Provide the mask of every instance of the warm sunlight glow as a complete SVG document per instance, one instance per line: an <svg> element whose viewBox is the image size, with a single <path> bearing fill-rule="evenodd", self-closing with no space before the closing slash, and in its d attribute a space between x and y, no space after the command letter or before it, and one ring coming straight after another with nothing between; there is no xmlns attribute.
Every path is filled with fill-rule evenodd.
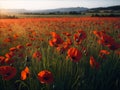
<svg viewBox="0 0 120 90"><path fill-rule="evenodd" d="M86 7L90 8L95 7L109 6L116 5L120 5L120 4L119 0L114 0L114 2L111 0L0 0L0 8L9 9L27 9L31 10L38 9L50 9L55 8L70 7Z"/></svg>

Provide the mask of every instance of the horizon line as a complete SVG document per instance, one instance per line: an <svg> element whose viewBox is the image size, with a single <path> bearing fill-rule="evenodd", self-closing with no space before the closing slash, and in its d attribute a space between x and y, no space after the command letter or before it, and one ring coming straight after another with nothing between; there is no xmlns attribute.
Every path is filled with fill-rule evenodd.
<svg viewBox="0 0 120 90"><path fill-rule="evenodd" d="M102 6L96 7L92 7L88 8L90 7L77 6L65 7L52 8L44 9L31 9L19 8L1 8L0 6L0 9L10 10L14 9L19 10L23 10L21 9L26 10L45 10L56 9L69 8L86 8L90 9L95 8L105 8L115 6L120 6L120 5L109 5L107 6Z"/></svg>

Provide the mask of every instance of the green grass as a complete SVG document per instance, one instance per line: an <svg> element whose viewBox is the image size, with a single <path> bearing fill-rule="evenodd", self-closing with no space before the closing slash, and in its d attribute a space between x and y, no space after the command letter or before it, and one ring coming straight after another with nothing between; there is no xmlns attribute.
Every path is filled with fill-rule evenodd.
<svg viewBox="0 0 120 90"><path fill-rule="evenodd" d="M117 30L114 25L120 23L118 19L117 18L112 21L112 19L104 18L99 18L101 19L95 18L85 18L81 19L79 18L73 19L75 18L70 18L68 19L64 18L53 20L53 18L45 20L44 22L44 18L40 21L35 21L31 19L26 19L29 21L20 21L23 23L17 22L8 24L9 27L2 28L1 31L5 30L7 31L10 27L13 31L10 35L11 38L13 34L17 33L21 36L16 40L11 43L7 43L7 46L0 48L1 52L0 51L0 55L3 55L8 52L10 47L13 47L19 44L23 45L25 48L21 51L20 52L24 54L24 57L20 58L19 57L15 57L16 62L12 64L17 70L17 73L15 77L8 81L3 80L1 76L0 77L0 90L119 90L120 88L120 56L116 55L114 51L108 49L108 48L101 45L97 43L96 36L91 32L94 30L106 30L107 27L110 27L110 30L106 33L113 36L119 44L120 40L116 36L120 33L114 33L115 30ZM87 48L88 53L87 57L82 51L82 57L80 61L76 63L72 62L70 59L66 60L67 52L66 50L63 54L61 54L57 52L55 47L53 47L49 46L49 41L52 37L50 35L46 36L50 31L54 31L60 35L63 40L65 40L66 36L62 35L62 32L66 31L71 33L73 35L69 38L71 39L73 43L70 47L75 47L81 50L81 45L75 45L73 37L74 33L78 30L83 30L87 33L87 37L82 43L83 46ZM51 71L54 77L54 82L51 84L43 84L38 80L37 75L41 70L47 70ZM20 79L20 77L21 71L26 67L24 66L28 66L30 70L30 76L25 80L24 81ZM95 69L91 68L90 63L89 65L90 56L94 56L95 60L100 63L100 67L99 69ZM105 60L99 57L99 51L102 49L106 49L110 51L110 53ZM36 50L40 51L42 55L42 60L38 61L32 57L32 55ZM38 33L36 34L39 36L32 36L37 39L34 41L32 41L28 38L29 32L31 36L32 35L29 31L29 30L33 30ZM3 36L5 37L0 36L0 45L4 44L3 40L9 36ZM24 46L27 42L32 43L32 46L28 47ZM36 40L43 37L43 41ZM0 64L0 66L7 65L5 64ZM34 47L39 46L39 49ZM76 25L73 28L72 25ZM102 23L104 24L99 24Z"/></svg>

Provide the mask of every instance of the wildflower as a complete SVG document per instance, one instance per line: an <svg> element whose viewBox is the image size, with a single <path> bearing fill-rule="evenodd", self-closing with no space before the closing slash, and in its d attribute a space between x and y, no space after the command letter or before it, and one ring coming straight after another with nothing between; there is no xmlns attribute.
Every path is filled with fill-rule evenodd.
<svg viewBox="0 0 120 90"><path fill-rule="evenodd" d="M17 71L16 68L9 66L0 66L0 75L2 75L2 78L5 80L9 80L13 78L16 74Z"/></svg>
<svg viewBox="0 0 120 90"><path fill-rule="evenodd" d="M116 43L113 43L109 45L108 46L109 49L114 51L115 50L119 49L120 48L120 44Z"/></svg>
<svg viewBox="0 0 120 90"><path fill-rule="evenodd" d="M63 43L64 42L60 39L58 38L54 38L51 40L49 40L49 45L52 46L58 47L59 45Z"/></svg>
<svg viewBox="0 0 120 90"><path fill-rule="evenodd" d="M30 38L31 41L35 41L37 39L35 38Z"/></svg>
<svg viewBox="0 0 120 90"><path fill-rule="evenodd" d="M53 47L54 45L56 47L57 46L55 42L54 44L54 39L50 40L49 41L49 45Z"/></svg>
<svg viewBox="0 0 120 90"><path fill-rule="evenodd" d="M5 59L5 57L1 56L0 57L0 63L4 63Z"/></svg>
<svg viewBox="0 0 120 90"><path fill-rule="evenodd" d="M69 58L72 60L70 61L77 62L81 59L82 55L82 53L76 48L71 48L69 49L68 49L67 53Z"/></svg>
<svg viewBox="0 0 120 90"><path fill-rule="evenodd" d="M110 50L116 50L120 48L120 44L116 43L114 38L113 38L105 33L96 31L92 32L99 38L98 43L108 47Z"/></svg>
<svg viewBox="0 0 120 90"><path fill-rule="evenodd" d="M12 42L12 39L11 38L8 38L4 39L4 42L9 43L7 42Z"/></svg>
<svg viewBox="0 0 120 90"><path fill-rule="evenodd" d="M71 37L71 34L67 32L63 32L62 34L69 37L70 35Z"/></svg>
<svg viewBox="0 0 120 90"><path fill-rule="evenodd" d="M110 52L106 50L100 50L99 56L104 59L107 58L105 56L110 54Z"/></svg>
<svg viewBox="0 0 120 90"><path fill-rule="evenodd" d="M76 43L77 41L77 44L81 44L82 42L87 36L85 32L81 30L78 31L78 32L74 34L74 39Z"/></svg>
<svg viewBox="0 0 120 90"><path fill-rule="evenodd" d="M13 47L8 50L14 52L17 51L17 48L15 47Z"/></svg>
<svg viewBox="0 0 120 90"><path fill-rule="evenodd" d="M17 45L16 48L19 49L23 49L25 47L21 45Z"/></svg>
<svg viewBox="0 0 120 90"><path fill-rule="evenodd" d="M30 72L29 68L26 66L24 70L21 71L21 80L27 80L25 79L29 76Z"/></svg>
<svg viewBox="0 0 120 90"><path fill-rule="evenodd" d="M105 33L104 31L100 31L94 30L93 32L94 36L95 34L97 38L101 38L102 34L106 34Z"/></svg>
<svg viewBox="0 0 120 90"><path fill-rule="evenodd" d="M42 57L41 53L38 51L37 51L33 53L33 58L38 59L40 61Z"/></svg>
<svg viewBox="0 0 120 90"><path fill-rule="evenodd" d="M8 29L8 31L12 32L13 30L12 29Z"/></svg>
<svg viewBox="0 0 120 90"><path fill-rule="evenodd" d="M115 43L115 41L111 36L104 34L103 33L101 37L98 41L98 43L103 45L106 46L113 45L111 44Z"/></svg>
<svg viewBox="0 0 120 90"><path fill-rule="evenodd" d="M98 43L103 45L106 46L113 45L111 44L115 43L115 40L110 36L105 33L106 32L100 31L93 31L94 34L99 38Z"/></svg>
<svg viewBox="0 0 120 90"><path fill-rule="evenodd" d="M39 41L44 41L44 39L42 38L38 38Z"/></svg>
<svg viewBox="0 0 120 90"><path fill-rule="evenodd" d="M15 62L15 60L10 58L5 58L5 63L10 64L11 64Z"/></svg>
<svg viewBox="0 0 120 90"><path fill-rule="evenodd" d="M31 34L34 36L37 36L37 33L34 31L33 30Z"/></svg>
<svg viewBox="0 0 120 90"><path fill-rule="evenodd" d="M15 53L12 51L9 52L4 55L8 58L11 58L15 56Z"/></svg>
<svg viewBox="0 0 120 90"><path fill-rule="evenodd" d="M15 40L19 37L18 34L14 34L13 37Z"/></svg>
<svg viewBox="0 0 120 90"><path fill-rule="evenodd" d="M58 52L63 53L67 50L68 50L71 44L71 42L67 41L69 42L65 41L67 42L62 42L64 43L60 45L56 48Z"/></svg>
<svg viewBox="0 0 120 90"><path fill-rule="evenodd" d="M27 43L26 46L32 46L32 44L31 43Z"/></svg>
<svg viewBox="0 0 120 90"><path fill-rule="evenodd" d="M90 58L90 66L93 68L99 69L100 65L98 62L97 63L92 55Z"/></svg>
<svg viewBox="0 0 120 90"><path fill-rule="evenodd" d="M12 58L12 56L8 53L6 53L5 56L7 58Z"/></svg>
<svg viewBox="0 0 120 90"><path fill-rule="evenodd" d="M49 40L49 44L50 46L54 46L57 47L58 45L63 43L63 41L59 35L54 32L51 32L52 38L53 39Z"/></svg>
<svg viewBox="0 0 120 90"><path fill-rule="evenodd" d="M67 38L65 42L63 42L69 44L67 45L72 45L72 42L70 38Z"/></svg>
<svg viewBox="0 0 120 90"><path fill-rule="evenodd" d="M49 84L53 83L54 79L53 80L53 76L51 72L47 70L42 70L44 71L40 71L38 74L38 78L41 83L45 84Z"/></svg>
<svg viewBox="0 0 120 90"><path fill-rule="evenodd" d="M51 34L53 38L60 38L60 37L56 32L52 32L49 34Z"/></svg>

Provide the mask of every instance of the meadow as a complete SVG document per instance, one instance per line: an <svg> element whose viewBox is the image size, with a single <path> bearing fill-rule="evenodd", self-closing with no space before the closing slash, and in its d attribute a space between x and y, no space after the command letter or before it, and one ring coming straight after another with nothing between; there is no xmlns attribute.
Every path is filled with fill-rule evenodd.
<svg viewBox="0 0 120 90"><path fill-rule="evenodd" d="M120 88L120 17L115 18L91 17L51 17L47 18L43 17L44 18L31 18L9 19L0 19L0 90L119 90Z"/></svg>

